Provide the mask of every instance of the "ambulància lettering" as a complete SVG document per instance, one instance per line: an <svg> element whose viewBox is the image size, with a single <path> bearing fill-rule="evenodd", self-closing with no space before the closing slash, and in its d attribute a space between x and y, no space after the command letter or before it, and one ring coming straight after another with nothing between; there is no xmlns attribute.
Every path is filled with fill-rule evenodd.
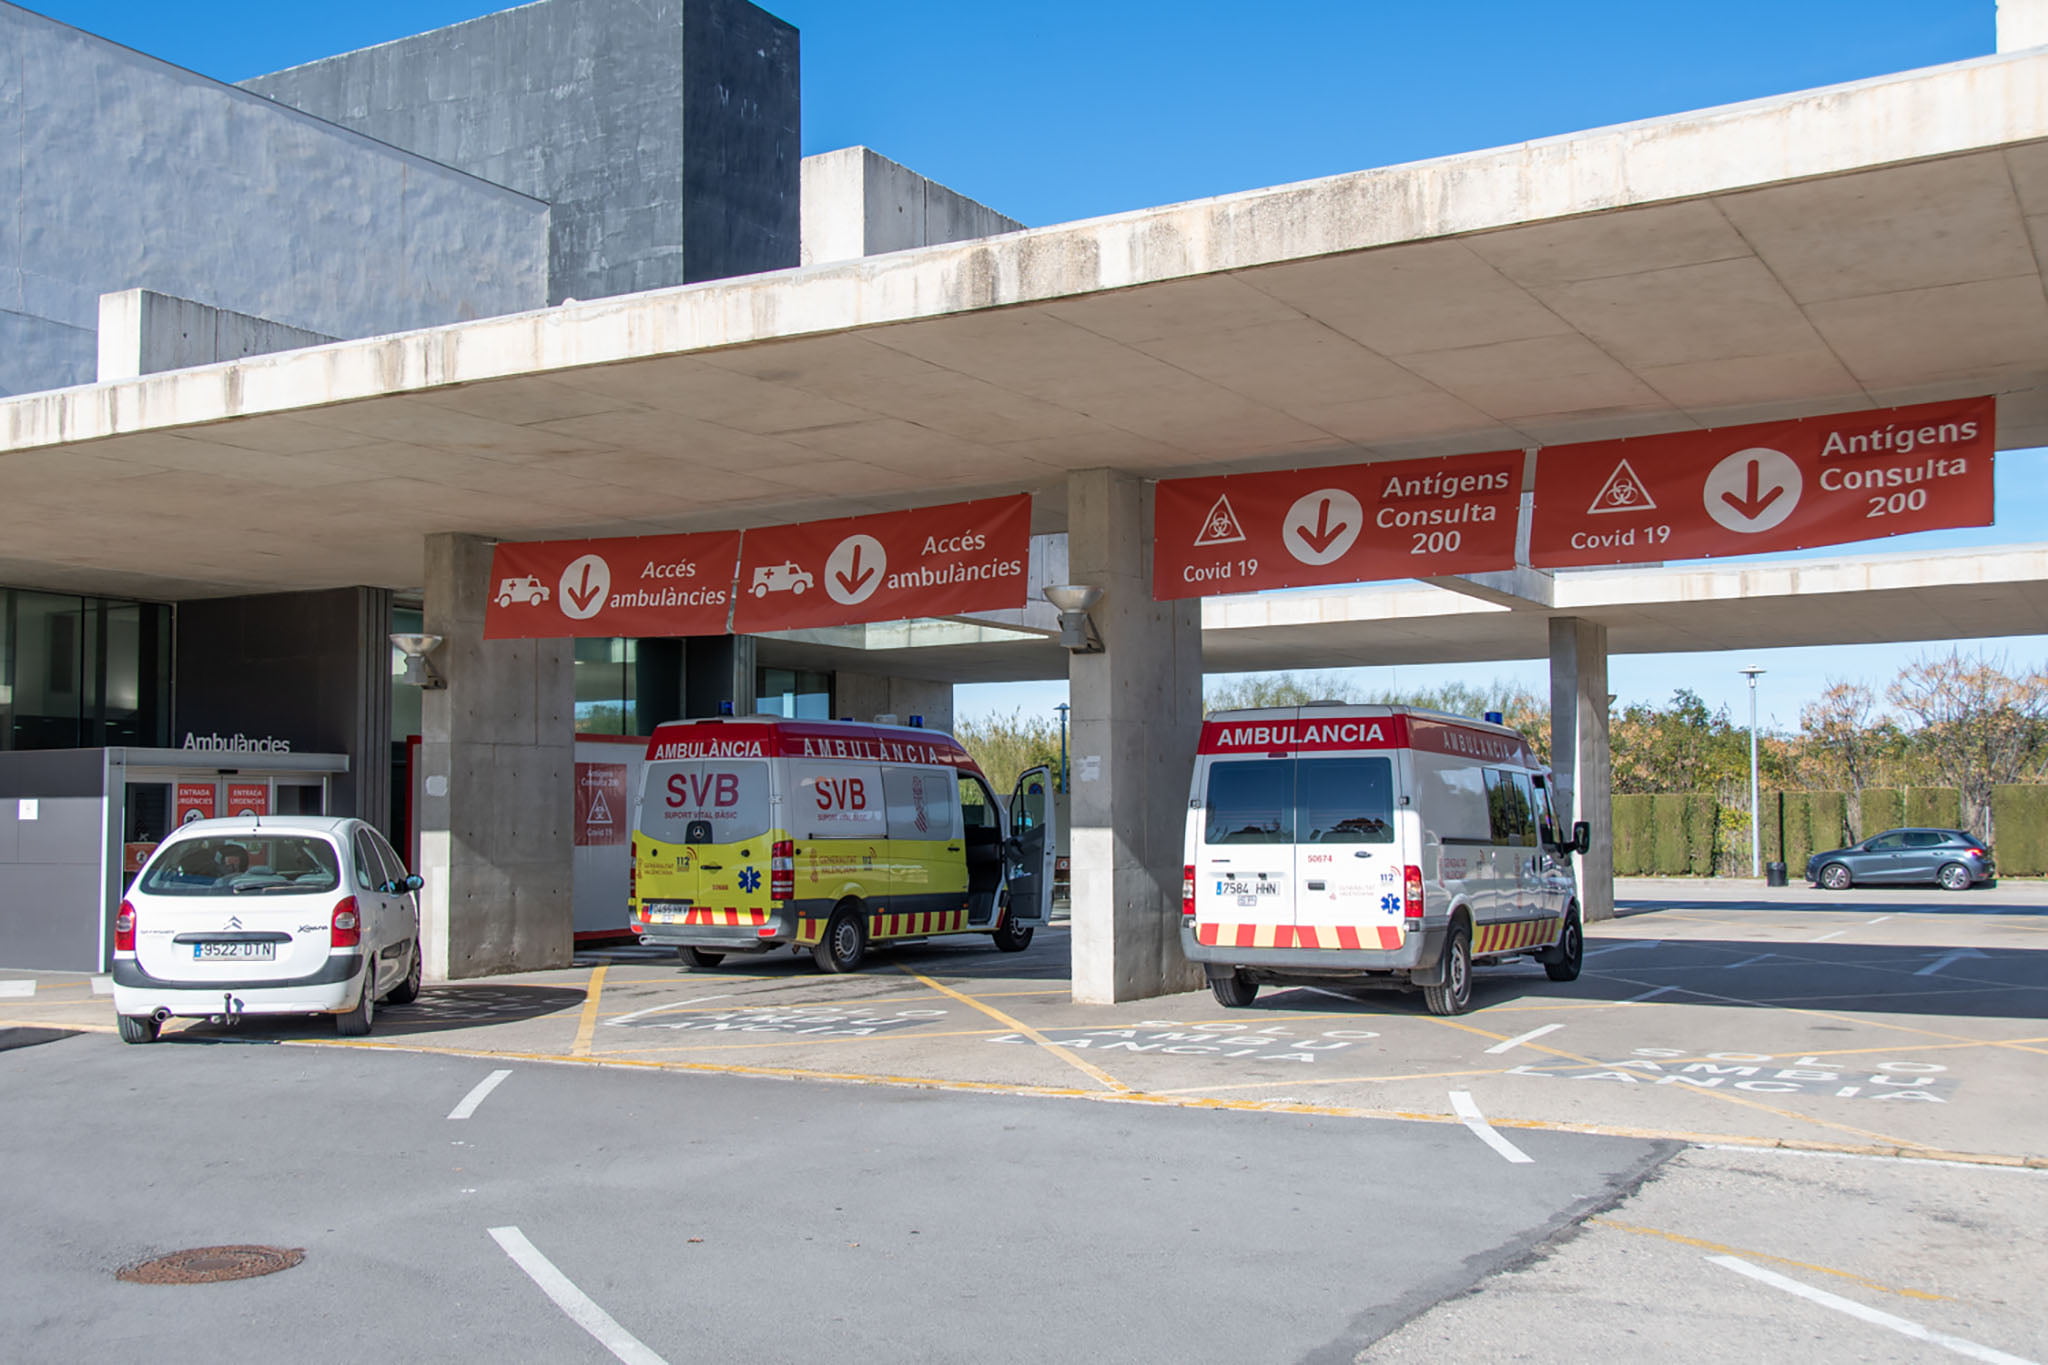
<svg viewBox="0 0 2048 1365"><path fill-rule="evenodd" d="M716 741L675 741L653 746L649 758L654 761L705 758L759 758L765 756L759 740L720 740Z"/></svg>
<svg viewBox="0 0 2048 1365"><path fill-rule="evenodd" d="M1263 724L1239 726L1222 730L1220 747L1261 749L1321 745L1357 745L1382 744L1386 741L1380 723L1364 721L1314 723L1300 726Z"/></svg>

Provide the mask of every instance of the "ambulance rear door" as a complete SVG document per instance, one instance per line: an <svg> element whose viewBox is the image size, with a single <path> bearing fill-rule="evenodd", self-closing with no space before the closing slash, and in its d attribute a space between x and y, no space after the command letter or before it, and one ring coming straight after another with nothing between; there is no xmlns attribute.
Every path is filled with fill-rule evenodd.
<svg viewBox="0 0 2048 1365"><path fill-rule="evenodd" d="M1019 922L1040 922L1049 915L1057 844L1056 815L1050 769L1042 765L1023 772L1011 796L1008 815L1011 844L1011 869L1008 875L1010 913Z"/></svg>
<svg viewBox="0 0 2048 1365"><path fill-rule="evenodd" d="M1402 852L1397 836L1395 750L1376 753L1305 755L1295 760L1296 836L1294 869L1296 946L1353 949L1398 946L1402 923ZM1390 943L1378 933L1382 926L1394 932Z"/></svg>
<svg viewBox="0 0 2048 1365"><path fill-rule="evenodd" d="M1273 947L1278 940L1277 928L1287 926L1290 941L1295 918L1296 849L1295 844L1295 760L1292 756L1240 757L1218 755L1204 758L1200 779L1194 883L1198 941L1220 947Z"/></svg>

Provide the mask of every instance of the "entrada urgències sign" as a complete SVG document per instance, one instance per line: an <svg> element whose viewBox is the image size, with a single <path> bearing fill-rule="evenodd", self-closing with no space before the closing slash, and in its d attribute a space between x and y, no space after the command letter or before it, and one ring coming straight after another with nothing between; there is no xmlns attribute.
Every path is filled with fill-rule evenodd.
<svg viewBox="0 0 2048 1365"><path fill-rule="evenodd" d="M486 639L669 636L764 632L1018 608L1026 602L1030 525L1029 494L798 525L679 535L501 544L495 549L485 623Z"/></svg>

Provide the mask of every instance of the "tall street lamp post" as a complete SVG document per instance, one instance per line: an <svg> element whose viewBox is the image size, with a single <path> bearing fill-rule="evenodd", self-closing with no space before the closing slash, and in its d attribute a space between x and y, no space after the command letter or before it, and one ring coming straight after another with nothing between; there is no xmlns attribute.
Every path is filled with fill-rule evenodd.
<svg viewBox="0 0 2048 1365"><path fill-rule="evenodd" d="M1060 720L1060 762L1058 790L1064 794L1068 789L1068 743L1067 734L1069 703L1061 703L1056 705Z"/></svg>
<svg viewBox="0 0 2048 1365"><path fill-rule="evenodd" d="M1758 776L1757 720L1757 677L1766 671L1763 667L1752 665L1739 670L1748 679L1750 704L1749 733L1750 800L1752 859L1752 876L1762 876Z"/></svg>

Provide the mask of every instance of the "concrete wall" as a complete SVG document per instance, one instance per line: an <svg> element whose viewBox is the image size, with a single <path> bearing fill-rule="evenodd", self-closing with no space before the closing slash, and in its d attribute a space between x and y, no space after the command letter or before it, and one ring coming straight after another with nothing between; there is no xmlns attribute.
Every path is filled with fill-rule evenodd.
<svg viewBox="0 0 2048 1365"><path fill-rule="evenodd" d="M820 264L936 244L964 241L1023 229L1024 225L860 145L802 159L802 265Z"/></svg>
<svg viewBox="0 0 2048 1365"><path fill-rule="evenodd" d="M98 972L103 966L100 946L105 916L103 881L108 844L103 826L105 750L0 753L0 967ZM34 801L34 819L21 819L23 799Z"/></svg>
<svg viewBox="0 0 2048 1365"><path fill-rule="evenodd" d="M796 30L741 0L543 0L430 32L252 79L245 88L552 203L547 300L589 299L796 265L799 134L798 45Z"/></svg>
<svg viewBox="0 0 2048 1365"><path fill-rule="evenodd" d="M94 382L100 295L139 286L338 337L359 337L516 311L543 303L547 206L535 200L359 136L4 3L0 7L0 203L15 228L0 236L0 395Z"/></svg>
<svg viewBox="0 0 2048 1365"><path fill-rule="evenodd" d="M2005 53L2048 44L2048 0L1998 0L1996 11L1996 52Z"/></svg>
<svg viewBox="0 0 2048 1365"><path fill-rule="evenodd" d="M321 344L335 337L142 289L133 289L101 295L97 344L97 380L105 382Z"/></svg>
<svg viewBox="0 0 2048 1365"><path fill-rule="evenodd" d="M908 725L913 715L922 717L924 728L951 734L954 722L953 685L949 682L838 671L834 675L835 715L870 723L876 715L894 714L898 724Z"/></svg>
<svg viewBox="0 0 2048 1365"><path fill-rule="evenodd" d="M290 741L294 752L347 753L351 770L332 781L329 814L359 816L389 833L391 769L390 591L381 589L353 588L190 601L177 607L174 748L187 732L272 736Z"/></svg>

